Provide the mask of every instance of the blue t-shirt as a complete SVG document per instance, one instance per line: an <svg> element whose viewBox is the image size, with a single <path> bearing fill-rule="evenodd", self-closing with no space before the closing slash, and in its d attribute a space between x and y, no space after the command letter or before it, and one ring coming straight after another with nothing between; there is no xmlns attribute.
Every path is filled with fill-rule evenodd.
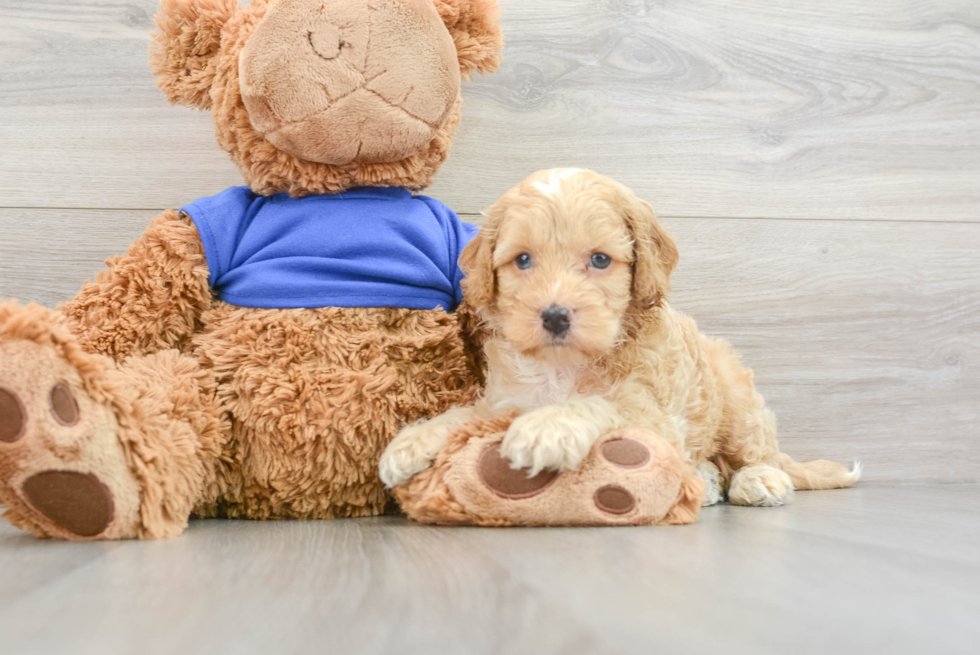
<svg viewBox="0 0 980 655"><path fill-rule="evenodd" d="M233 187L215 196L204 198L182 208L196 224L203 244L210 272L210 283L220 300L238 306L267 308L386 307L453 310L461 300L461 273L457 262L462 249L476 235L477 227L462 222L446 205L425 196L414 196L404 188L359 188L335 194L294 198L286 194L258 196L247 187Z"/></svg>

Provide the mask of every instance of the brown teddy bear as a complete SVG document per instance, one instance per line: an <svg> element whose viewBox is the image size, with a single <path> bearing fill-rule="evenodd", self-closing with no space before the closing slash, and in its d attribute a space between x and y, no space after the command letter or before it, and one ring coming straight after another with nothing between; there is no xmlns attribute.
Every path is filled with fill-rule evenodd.
<svg viewBox="0 0 980 655"><path fill-rule="evenodd" d="M236 0L162 0L150 62L169 101L212 111L218 140L249 184L159 215L137 241L57 312L11 301L0 306L0 499L12 524L40 536L70 539L160 538L181 534L191 514L204 517L323 519L380 514L388 500L376 473L380 452L404 424L472 400L481 377L466 338L466 309L451 312L460 301L457 255L474 232L438 201L411 193L425 187L446 157L460 114L460 77L497 69L502 42L496 0L255 0L246 8Z"/></svg>

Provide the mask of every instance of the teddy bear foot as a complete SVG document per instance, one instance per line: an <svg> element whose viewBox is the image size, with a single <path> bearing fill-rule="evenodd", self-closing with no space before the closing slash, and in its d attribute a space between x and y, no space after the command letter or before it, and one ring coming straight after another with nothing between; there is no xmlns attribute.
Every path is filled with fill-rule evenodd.
<svg viewBox="0 0 980 655"><path fill-rule="evenodd" d="M704 484L676 446L645 430L629 428L609 433L597 442L579 468L558 473L546 470L529 477L527 469L514 469L500 451L503 424L472 425L457 436L432 468L422 472L406 484L393 489L393 493L409 516L419 521L443 524L510 525L540 526L547 525L657 525L696 522L703 496Z"/></svg>
<svg viewBox="0 0 980 655"><path fill-rule="evenodd" d="M61 326L44 324L54 313L35 306L19 307L8 305L0 307L0 500L6 508L5 517L14 525L38 536L77 540L135 537L139 519L139 486L128 466L118 436L118 422L113 408L105 402L97 402L85 389L81 372L65 358L65 348L77 348Z"/></svg>
<svg viewBox="0 0 980 655"><path fill-rule="evenodd" d="M515 469L507 458L502 456L499 444L490 445L480 453L476 468L480 481L493 495L508 501L524 501L524 506L520 503L509 503L518 523L576 525L656 524L669 521L669 510L682 494L680 469L675 466L675 453L644 430L626 429L608 435L598 443L580 468L563 472L543 471L529 478L526 469ZM695 509L690 519L698 515Z"/></svg>

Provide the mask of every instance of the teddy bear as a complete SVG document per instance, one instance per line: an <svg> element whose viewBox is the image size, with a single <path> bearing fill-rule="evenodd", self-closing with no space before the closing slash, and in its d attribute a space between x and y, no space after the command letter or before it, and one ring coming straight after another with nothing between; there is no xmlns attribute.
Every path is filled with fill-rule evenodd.
<svg viewBox="0 0 980 655"><path fill-rule="evenodd" d="M471 401L481 382L477 348L469 340L471 316L461 304L459 253L476 231L439 202L415 193L426 187L447 156L460 116L460 79L498 68L502 43L497 0L254 0L243 8L237 0L162 0L151 45L151 67L169 102L212 111L218 143L238 166L247 184L160 214L133 244L56 311L15 301L0 303L0 499L12 524L38 536L74 540L175 537L183 532L191 516L260 519L322 519L379 515L391 501L376 473L381 451L403 425Z"/></svg>

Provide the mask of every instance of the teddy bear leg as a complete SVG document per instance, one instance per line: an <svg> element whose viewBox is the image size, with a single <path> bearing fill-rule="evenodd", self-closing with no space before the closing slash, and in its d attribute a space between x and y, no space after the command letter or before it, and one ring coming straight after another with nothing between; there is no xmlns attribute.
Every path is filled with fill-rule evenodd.
<svg viewBox="0 0 980 655"><path fill-rule="evenodd" d="M532 476L528 468L516 469L502 451L504 436L515 420L510 415L466 424L451 435L432 467L419 473L403 485L394 487L393 494L409 517L422 522L441 524L512 525L617 525L684 524L696 522L704 494L704 483L676 445L643 428L622 428L604 433L577 468L563 471L543 470Z"/></svg>
<svg viewBox="0 0 980 655"><path fill-rule="evenodd" d="M173 351L131 358L118 368L109 358L84 352L58 313L32 304L24 307L9 303L0 306L0 500L6 508L5 517L14 525L38 536L76 540L171 537L181 532L198 497L214 488L215 464L222 439L228 432L214 400L214 380L192 359Z"/></svg>

